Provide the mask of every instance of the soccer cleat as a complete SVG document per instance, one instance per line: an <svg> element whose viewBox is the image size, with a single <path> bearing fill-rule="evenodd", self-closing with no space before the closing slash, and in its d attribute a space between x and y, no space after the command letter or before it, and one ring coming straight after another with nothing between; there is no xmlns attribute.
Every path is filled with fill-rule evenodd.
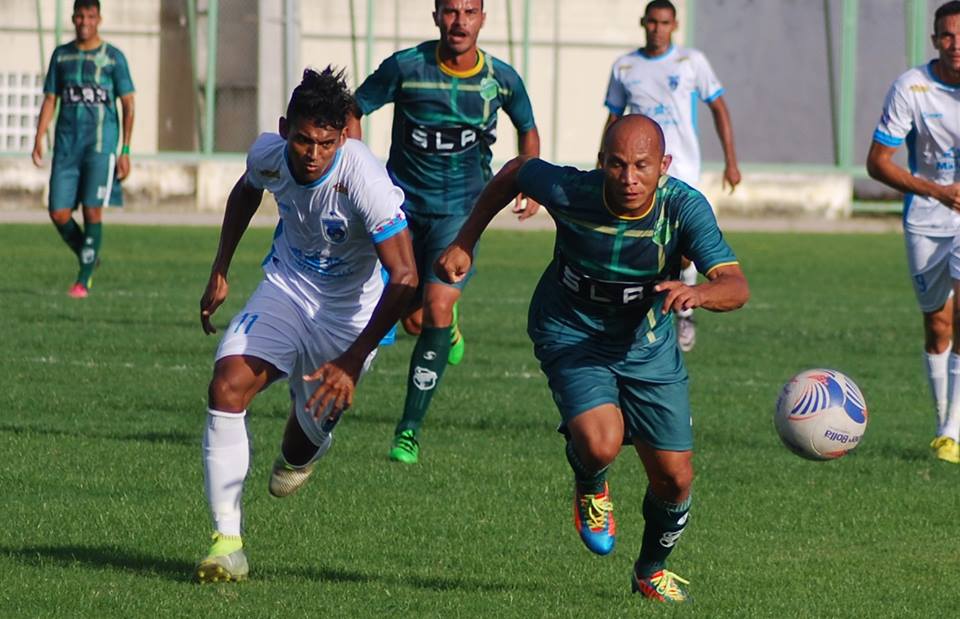
<svg viewBox="0 0 960 619"><path fill-rule="evenodd" d="M956 464L960 463L960 444L955 440L946 436L938 436L931 442L930 446L934 451L937 458L944 461Z"/></svg>
<svg viewBox="0 0 960 619"><path fill-rule="evenodd" d="M605 481L603 492L595 494L581 494L579 489L575 489L574 506L573 504L574 524L583 542L591 552L600 555L607 555L613 550L615 541L615 522L613 514L613 505L610 499L608 485Z"/></svg>
<svg viewBox="0 0 960 619"><path fill-rule="evenodd" d="M416 464L419 459L419 444L416 438L415 430L407 429L394 436L392 447L389 453L389 460L409 464Z"/></svg>
<svg viewBox="0 0 960 619"><path fill-rule="evenodd" d="M271 495L278 498L282 498L290 495L297 491L309 478L317 463L331 447L333 440L332 423L326 430L326 438L306 464L299 466L289 464L281 451L274 463L268 488Z"/></svg>
<svg viewBox="0 0 960 619"><path fill-rule="evenodd" d="M243 548L241 536L228 536L215 532L212 537L214 541L207 556L198 564L195 574L199 583L224 582L237 582L246 578L249 571L248 563Z"/></svg>
<svg viewBox="0 0 960 619"><path fill-rule="evenodd" d="M81 283L77 282L71 286L67 293L71 298L80 299L88 297L88 287Z"/></svg>
<svg viewBox="0 0 960 619"><path fill-rule="evenodd" d="M634 571L632 578L632 591L641 593L645 597L652 600L669 603L683 603L692 601L687 592L681 585L686 585L690 582L665 569L662 569L644 578L638 577Z"/></svg>
<svg viewBox="0 0 960 619"><path fill-rule="evenodd" d="M465 341L459 327L459 320L458 302L453 305L453 317L451 331L451 347L448 354L448 364L455 366L460 364L463 359L465 351Z"/></svg>
<svg viewBox="0 0 960 619"><path fill-rule="evenodd" d="M678 316L676 324L677 328L677 339L679 347L683 352L689 352L694 348L696 341L696 327L695 322L692 316Z"/></svg>

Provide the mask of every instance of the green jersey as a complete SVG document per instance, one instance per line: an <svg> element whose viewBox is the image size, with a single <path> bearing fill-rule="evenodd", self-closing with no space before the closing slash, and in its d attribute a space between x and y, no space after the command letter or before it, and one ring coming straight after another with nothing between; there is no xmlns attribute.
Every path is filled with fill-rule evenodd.
<svg viewBox="0 0 960 619"><path fill-rule="evenodd" d="M535 158L525 163L518 175L519 190L541 203L555 220L557 228L554 257L538 284L531 306L530 334L534 341L573 338L569 343L585 343L599 351L615 354L627 353L638 362L658 357L665 343L674 342L673 321L660 315L665 294L652 290L659 281L678 278L681 256L688 256L704 274L718 267L737 263L736 257L724 239L705 196L682 181L666 176L661 178L651 206L635 218L620 217L606 207L603 191L604 175L603 170L583 171L570 167L559 167ZM670 375L650 377L654 381L671 380L684 371L674 362L663 370Z"/></svg>
<svg viewBox="0 0 960 619"><path fill-rule="evenodd" d="M521 79L512 67L481 50L475 68L462 72L454 72L438 61L438 41L429 41L389 56L354 93L361 114L368 114L388 103L395 103L391 146L387 167L395 183L404 190L406 197L404 209L415 213L443 215L468 213L474 200L491 176L491 146L496 140L497 113L502 107L520 134L535 128L531 104Z"/></svg>
<svg viewBox="0 0 960 619"><path fill-rule="evenodd" d="M116 102L117 98L132 93L134 89L127 62L122 52L104 41L97 49L79 50L74 41L56 47L52 55L43 90L45 94L58 96L60 100L60 109L56 127L55 149L93 147L96 152L114 152L119 136L119 124Z"/></svg>

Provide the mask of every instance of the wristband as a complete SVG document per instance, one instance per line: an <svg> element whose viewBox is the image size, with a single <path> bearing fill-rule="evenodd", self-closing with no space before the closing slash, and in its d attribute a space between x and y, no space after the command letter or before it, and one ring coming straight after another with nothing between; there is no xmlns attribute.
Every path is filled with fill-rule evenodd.
<svg viewBox="0 0 960 619"><path fill-rule="evenodd" d="M121 150L121 155L129 155L130 153L130 148L128 144L123 144Z"/></svg>

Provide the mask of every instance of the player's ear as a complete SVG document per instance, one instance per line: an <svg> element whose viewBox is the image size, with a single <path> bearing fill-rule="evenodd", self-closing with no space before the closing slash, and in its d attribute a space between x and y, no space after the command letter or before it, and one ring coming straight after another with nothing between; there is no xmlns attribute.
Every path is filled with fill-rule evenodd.
<svg viewBox="0 0 960 619"><path fill-rule="evenodd" d="M439 28L440 26L439 12L435 10L432 14L433 20L436 26Z"/></svg>
<svg viewBox="0 0 960 619"><path fill-rule="evenodd" d="M672 162L672 155L667 154L663 156L661 163L660 171L662 175L667 173L669 167Z"/></svg>
<svg viewBox="0 0 960 619"><path fill-rule="evenodd" d="M340 130L340 134L338 140L337 148L342 147L344 144L348 136L347 128L346 126Z"/></svg>
<svg viewBox="0 0 960 619"><path fill-rule="evenodd" d="M286 118L281 116L278 123L278 131L280 135L283 139L287 139L289 132L289 126L288 122Z"/></svg>

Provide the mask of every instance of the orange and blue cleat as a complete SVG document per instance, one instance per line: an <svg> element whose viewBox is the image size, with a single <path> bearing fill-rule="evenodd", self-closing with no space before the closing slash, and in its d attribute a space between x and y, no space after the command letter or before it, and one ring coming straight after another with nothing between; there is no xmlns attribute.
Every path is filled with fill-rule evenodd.
<svg viewBox="0 0 960 619"><path fill-rule="evenodd" d="M607 555L613 550L615 541L615 523L613 513L613 504L609 497L609 488L606 481L602 492L594 494L582 494L577 488L575 492L573 511L574 515L574 524L583 542L590 551L599 555Z"/></svg>
<svg viewBox="0 0 960 619"><path fill-rule="evenodd" d="M690 583L676 574L665 569L662 569L642 579L634 572L632 578L632 591L641 593L644 597L656 601L668 603L684 603L692 601L687 592L682 586Z"/></svg>

